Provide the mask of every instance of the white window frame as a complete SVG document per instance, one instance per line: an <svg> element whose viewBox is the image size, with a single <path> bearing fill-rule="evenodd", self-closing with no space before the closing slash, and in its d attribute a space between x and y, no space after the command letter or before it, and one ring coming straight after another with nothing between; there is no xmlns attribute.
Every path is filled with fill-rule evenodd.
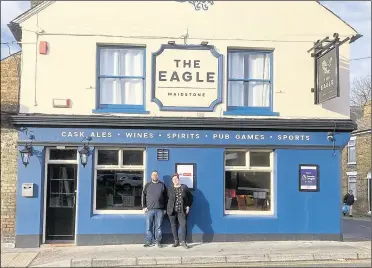
<svg viewBox="0 0 372 268"><path fill-rule="evenodd" d="M275 199L276 189L274 189L274 152L273 150L237 149L229 148L224 150L226 154L226 152L237 151L241 151L246 152L246 166L226 166L225 153L224 157L224 199L225 197L225 179L226 181L225 174L226 171L235 171L252 172L250 171L259 172L270 172L270 211L252 211L230 210L226 210L224 201L224 215L244 215L263 216L274 215L274 211L275 205L274 201ZM270 159L270 167L250 167L250 152L268 152Z"/></svg>
<svg viewBox="0 0 372 268"><path fill-rule="evenodd" d="M354 198L354 200L357 200L357 175L348 175L348 194L351 189L350 188L350 183L355 183L355 191L353 192Z"/></svg>
<svg viewBox="0 0 372 268"><path fill-rule="evenodd" d="M96 210L96 201L97 179L97 170L112 170L143 171L143 187L145 186L146 180L146 148L134 147L124 147L126 148L120 147L95 147L94 172L94 180L93 213L96 214L144 214L144 210ZM119 155L118 156L118 165L98 165L98 150L118 150ZM122 165L123 155L123 151L133 151L135 150L139 150L143 151L143 165Z"/></svg>
<svg viewBox="0 0 372 268"><path fill-rule="evenodd" d="M356 137L351 137L348 143L347 148L347 164L351 165L356 164L357 157L356 150ZM354 148L355 156L355 161L350 161L350 148ZM354 143L353 144L353 145L350 144Z"/></svg>

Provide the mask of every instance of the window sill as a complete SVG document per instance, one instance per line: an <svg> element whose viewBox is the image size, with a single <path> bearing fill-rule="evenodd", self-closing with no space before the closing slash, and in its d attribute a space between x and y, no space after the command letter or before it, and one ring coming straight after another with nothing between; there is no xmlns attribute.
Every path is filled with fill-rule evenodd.
<svg viewBox="0 0 372 268"><path fill-rule="evenodd" d="M129 109L93 109L92 112L95 113L119 113L136 114L148 114L151 112L143 110Z"/></svg>
<svg viewBox="0 0 372 268"><path fill-rule="evenodd" d="M264 211L260 212L256 211L233 211L225 210L224 215L224 217L276 217L273 211Z"/></svg>
<svg viewBox="0 0 372 268"><path fill-rule="evenodd" d="M93 212L95 216L100 215L114 216L117 215L145 215L145 212L142 210L94 210Z"/></svg>
<svg viewBox="0 0 372 268"><path fill-rule="evenodd" d="M233 115L250 116L279 116L279 112L275 112L267 110L253 109L243 109L241 110L228 110L223 113L225 115Z"/></svg>
<svg viewBox="0 0 372 268"><path fill-rule="evenodd" d="M347 165L356 165L358 163L354 162L348 162Z"/></svg>

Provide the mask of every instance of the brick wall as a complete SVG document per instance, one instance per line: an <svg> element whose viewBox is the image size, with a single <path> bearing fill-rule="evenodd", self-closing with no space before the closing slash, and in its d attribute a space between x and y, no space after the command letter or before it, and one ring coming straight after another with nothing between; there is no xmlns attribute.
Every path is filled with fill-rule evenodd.
<svg viewBox="0 0 372 268"><path fill-rule="evenodd" d="M371 130L371 102L364 107L363 119L358 120L358 129L355 134L356 140L356 155L357 159L356 161L356 165L347 165L347 147L343 150L342 155L342 190L343 194L346 194L348 190L348 177L346 173L347 172L357 171L357 199L354 205L354 212L358 214L365 214L369 211L368 198L368 180L366 179L367 175L371 170L371 132L363 133L364 132L358 133L358 131L362 131Z"/></svg>
<svg viewBox="0 0 372 268"><path fill-rule="evenodd" d="M8 115L11 114L18 113L19 79L17 66L20 67L20 52L1 61L1 243L4 243L14 245L15 225L16 197L17 163L18 152L17 147L17 143L18 135L16 130L8 123Z"/></svg>

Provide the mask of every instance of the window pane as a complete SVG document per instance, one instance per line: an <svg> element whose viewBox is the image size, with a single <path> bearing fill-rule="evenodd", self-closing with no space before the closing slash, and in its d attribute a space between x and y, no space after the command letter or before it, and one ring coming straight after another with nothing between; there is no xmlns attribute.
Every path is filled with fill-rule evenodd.
<svg viewBox="0 0 372 268"><path fill-rule="evenodd" d="M100 78L100 104L110 104L133 105L143 105L143 86L144 82L143 79L122 79L104 78Z"/></svg>
<svg viewBox="0 0 372 268"><path fill-rule="evenodd" d="M77 150L75 149L50 149L49 158L51 160L77 160Z"/></svg>
<svg viewBox="0 0 372 268"><path fill-rule="evenodd" d="M260 107L270 107L270 83L266 82L251 82L233 81L229 81L228 86L228 106L237 106Z"/></svg>
<svg viewBox="0 0 372 268"><path fill-rule="evenodd" d="M98 165L118 165L118 150L98 150Z"/></svg>
<svg viewBox="0 0 372 268"><path fill-rule="evenodd" d="M250 166L253 167L270 167L270 153L268 152L250 152Z"/></svg>
<svg viewBox="0 0 372 268"><path fill-rule="evenodd" d="M143 151L141 150L133 151L135 150L123 150L123 165L138 165L142 166L143 164Z"/></svg>
<svg viewBox="0 0 372 268"><path fill-rule="evenodd" d="M226 152L225 153L225 165L228 166L246 166L246 152L244 151L228 151Z"/></svg>
<svg viewBox="0 0 372 268"><path fill-rule="evenodd" d="M138 76L143 77L144 65L144 49L129 49L107 48L100 48L100 75L123 76Z"/></svg>
<svg viewBox="0 0 372 268"><path fill-rule="evenodd" d="M272 190L270 180L271 176L271 172L254 172L248 171L244 172L226 171L225 174L225 210L262 211L269 211L271 204L270 195Z"/></svg>
<svg viewBox="0 0 372 268"><path fill-rule="evenodd" d="M356 162L356 152L355 147L348 147L348 161L349 163L353 163Z"/></svg>
<svg viewBox="0 0 372 268"><path fill-rule="evenodd" d="M270 54L264 53L251 53L247 52L243 53L238 53L229 53L228 65L229 73L229 79L233 78L234 79L258 79L269 80L271 76L270 75L271 66L270 65Z"/></svg>
<svg viewBox="0 0 372 268"><path fill-rule="evenodd" d="M97 170L97 177L96 200L96 210L141 210L141 197L143 186L143 171L112 170Z"/></svg>

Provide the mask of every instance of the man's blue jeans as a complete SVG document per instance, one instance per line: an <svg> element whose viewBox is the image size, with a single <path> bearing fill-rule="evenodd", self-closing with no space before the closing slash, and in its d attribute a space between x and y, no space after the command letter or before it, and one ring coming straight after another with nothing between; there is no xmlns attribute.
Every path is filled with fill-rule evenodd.
<svg viewBox="0 0 372 268"><path fill-rule="evenodd" d="M147 211L145 215L146 219L146 242L150 244L153 240L153 239L155 235L155 243L160 243L162 238L162 234L161 227L163 219L163 210L161 209L151 209Z"/></svg>

